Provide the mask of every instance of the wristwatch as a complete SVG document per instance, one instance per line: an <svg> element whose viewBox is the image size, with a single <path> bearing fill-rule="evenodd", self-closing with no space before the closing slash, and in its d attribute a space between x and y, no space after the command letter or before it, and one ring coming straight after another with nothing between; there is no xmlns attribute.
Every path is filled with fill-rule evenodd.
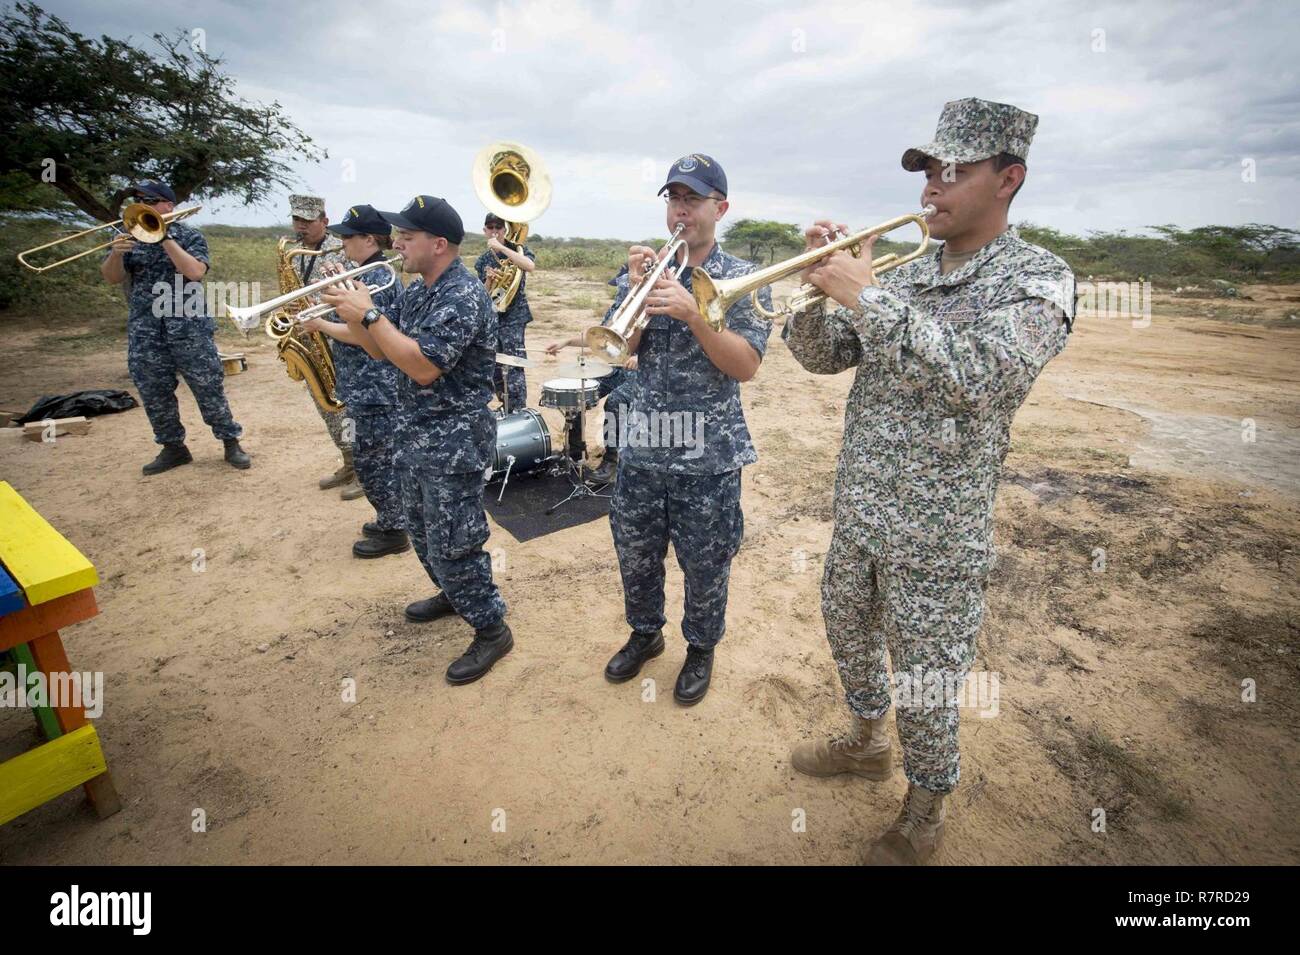
<svg viewBox="0 0 1300 955"><path fill-rule="evenodd" d="M365 312L361 321L362 326L367 329L377 321L381 315L380 309L373 307Z"/></svg>

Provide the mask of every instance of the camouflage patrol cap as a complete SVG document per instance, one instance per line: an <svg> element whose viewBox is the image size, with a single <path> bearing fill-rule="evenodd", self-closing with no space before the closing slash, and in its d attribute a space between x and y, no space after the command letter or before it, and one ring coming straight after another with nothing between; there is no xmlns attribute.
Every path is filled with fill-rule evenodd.
<svg viewBox="0 0 1300 955"><path fill-rule="evenodd" d="M945 102L932 142L906 150L902 157L902 167L909 171L921 170L930 157L945 162L969 163L981 161L1005 152L1025 160L1038 120L1037 116L1010 105L973 98Z"/></svg>
<svg viewBox="0 0 1300 955"><path fill-rule="evenodd" d="M291 216L306 219L316 219L325 214L325 207L323 198L315 196L293 194L289 196L289 201Z"/></svg>

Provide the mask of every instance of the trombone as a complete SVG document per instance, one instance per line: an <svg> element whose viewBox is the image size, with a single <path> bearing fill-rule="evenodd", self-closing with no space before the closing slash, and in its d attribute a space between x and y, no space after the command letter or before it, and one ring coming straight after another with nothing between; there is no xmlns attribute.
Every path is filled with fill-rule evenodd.
<svg viewBox="0 0 1300 955"><path fill-rule="evenodd" d="M692 275L692 289L699 311L713 330L720 331L725 327L725 316L730 307L746 295L750 296L755 310L768 319L797 314L826 301L826 294L811 284L801 285L781 309L767 310L759 303L758 292L763 287L802 271L841 250L847 250L855 257L860 257L864 241L869 237L882 235L913 222L919 227L921 236L917 246L906 254L888 253L873 260L872 265L876 274L898 267L926 253L929 240L928 217L934 214L936 208L928 204L920 212L903 215L858 232L834 238L826 244L760 270L734 279L714 280L698 268Z"/></svg>
<svg viewBox="0 0 1300 955"><path fill-rule="evenodd" d="M277 312L296 301L316 294L331 285L349 280L378 269L386 269L389 274L388 280L382 285L371 288L372 292L381 291L394 285L398 280L397 269L401 259L395 258L370 263L324 278L313 283L265 302L245 307L233 306L226 302L226 313L240 329L250 329L265 316ZM303 309L295 314L284 314L283 321L299 324L334 311L334 307L326 303L319 303Z"/></svg>
<svg viewBox="0 0 1300 955"><path fill-rule="evenodd" d="M122 218L113 222L93 227L20 252L17 256L18 261L29 270L40 273L79 259L110 246L119 237L128 235L139 241L151 244L161 242L166 236L169 224L193 215L201 210L202 206L197 205L163 214L158 213L148 204L136 202L124 207ZM119 234L103 243L43 266L34 265L25 258L34 253L62 244L104 229L112 229ZM118 229L119 224L124 228Z"/></svg>
<svg viewBox="0 0 1300 955"><path fill-rule="evenodd" d="M657 281L671 268L677 269L677 260L687 244L681 235L685 228L684 224L679 223L669 241L660 254L659 260L631 290L607 325L593 326L586 331L584 338L586 346L601 359L612 365L623 365L629 357L629 343L648 322L649 317L645 309L645 301ZM695 270L695 281L703 274L702 270Z"/></svg>

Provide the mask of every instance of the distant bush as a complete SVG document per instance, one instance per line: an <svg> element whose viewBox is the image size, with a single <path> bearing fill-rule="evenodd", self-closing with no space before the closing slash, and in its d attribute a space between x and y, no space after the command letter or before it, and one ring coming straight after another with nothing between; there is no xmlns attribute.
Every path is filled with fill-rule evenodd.
<svg viewBox="0 0 1300 955"><path fill-rule="evenodd" d="M1228 282L1300 282L1300 232L1272 226L1208 227L1184 230L1171 226L1153 227L1154 235L1133 235L1123 232L1094 232L1082 238L1028 222L1019 226L1022 237L1064 257L1079 278L1131 280L1141 277L1166 286ZM98 271L102 253L38 276L16 263L17 252L80 228L67 222L21 214L0 217L0 312L43 316L64 315L85 321L99 316L124 321L125 310L121 290L103 283ZM205 224L200 227L209 241L212 260L211 280L262 283L263 298L278 294L275 271L275 239L288 231L283 226L245 227ZM534 237L527 239L541 269L572 269L592 280L608 280L625 264L629 240ZM761 258L780 261L802 250L799 245L784 243L756 250ZM470 265L486 247L484 238L477 232L466 237L461 249L463 259ZM879 241L874 253L911 251L914 243ZM639 240L639 244L662 245L663 236ZM730 251L747 256L750 248L742 246Z"/></svg>

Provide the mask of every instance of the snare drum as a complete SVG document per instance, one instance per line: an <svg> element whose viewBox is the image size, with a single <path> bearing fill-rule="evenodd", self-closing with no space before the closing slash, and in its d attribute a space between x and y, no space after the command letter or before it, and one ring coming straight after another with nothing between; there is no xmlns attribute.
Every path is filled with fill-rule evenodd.
<svg viewBox="0 0 1300 955"><path fill-rule="evenodd" d="M540 406L563 411L583 411L595 407L599 400L598 393L599 380L595 379L558 378L544 382L540 402Z"/></svg>
<svg viewBox="0 0 1300 955"><path fill-rule="evenodd" d="M537 470L552 457L551 437L547 425L539 412L532 409L524 409L505 416L498 416L495 448L489 480L502 475L509 467L511 475ZM515 462L510 466L511 456Z"/></svg>

